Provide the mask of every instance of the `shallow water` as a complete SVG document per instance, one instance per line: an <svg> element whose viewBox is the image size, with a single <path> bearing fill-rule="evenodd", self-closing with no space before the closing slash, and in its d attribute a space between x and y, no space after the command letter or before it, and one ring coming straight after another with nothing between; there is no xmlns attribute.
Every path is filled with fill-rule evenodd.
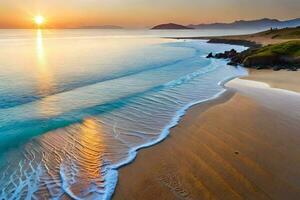
<svg viewBox="0 0 300 200"><path fill-rule="evenodd" d="M209 59L204 58L210 52L218 52L234 48L241 51L245 47L215 44L208 44L204 41L185 41L162 39L158 36L201 35L192 31L182 32L113 31L89 30L36 30L1 30L0 35L0 162L0 199L110 199L117 182L117 169L134 158L138 149L152 145L164 139L168 133L168 129L176 124L180 117L190 105L216 97L225 90L219 83L228 79L246 74L245 69L226 66L226 61Z"/></svg>

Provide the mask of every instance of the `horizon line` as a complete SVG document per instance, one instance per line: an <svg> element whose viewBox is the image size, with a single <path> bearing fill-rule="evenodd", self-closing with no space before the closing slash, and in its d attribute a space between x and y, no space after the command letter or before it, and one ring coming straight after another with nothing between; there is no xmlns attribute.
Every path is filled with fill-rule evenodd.
<svg viewBox="0 0 300 200"><path fill-rule="evenodd" d="M70 27L62 27L64 26L59 27L49 26L50 27L45 26L44 28L39 28L42 29L117 29L115 30L122 29L145 29L150 28L154 26L159 25L157 24L146 26L124 26L116 24L106 24L98 25L94 24L96 25L85 25ZM178 24L186 26L195 25L201 25L220 24L229 24L241 21L245 21L245 22L249 21L268 20L276 20L280 22L282 22L300 19L300 15L299 17L286 19L284 20L276 18L271 18L265 17L261 18L249 19L250 20L244 19L239 19L233 20L229 22L218 22L204 23L200 23L192 24L194 23L184 24L173 22L163 22L159 24L167 24L171 23ZM0 29L38 29L34 27L10 26L0 26ZM106 28L105 26L120 27L118 28Z"/></svg>

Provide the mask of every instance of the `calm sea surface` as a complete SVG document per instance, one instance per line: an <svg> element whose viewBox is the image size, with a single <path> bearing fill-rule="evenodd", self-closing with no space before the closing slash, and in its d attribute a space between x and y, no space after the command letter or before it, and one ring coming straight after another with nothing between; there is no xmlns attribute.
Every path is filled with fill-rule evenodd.
<svg viewBox="0 0 300 200"><path fill-rule="evenodd" d="M216 97L224 91L220 83L231 78L247 74L244 69L226 66L226 61L204 58L210 52L219 52L233 48L241 51L245 47L215 44L208 44L204 41L162 39L161 36L190 36L236 34L240 31L169 31L117 30L0 30L0 199L110 199L116 186L118 177L118 168L134 159L138 149L156 144L167 136L169 128L175 125L186 109L196 103Z"/></svg>

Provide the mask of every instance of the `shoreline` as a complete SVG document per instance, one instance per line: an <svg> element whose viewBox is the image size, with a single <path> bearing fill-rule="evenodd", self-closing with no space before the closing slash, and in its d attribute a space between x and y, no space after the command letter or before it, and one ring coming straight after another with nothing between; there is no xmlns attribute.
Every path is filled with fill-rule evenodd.
<svg viewBox="0 0 300 200"><path fill-rule="evenodd" d="M253 33L255 34L238 35L218 36L203 36L197 37L199 36L185 37L164 37L167 39L173 39L180 40L184 39L197 40L207 40L209 44L210 43L222 44L237 45L243 46L251 48L258 48L263 46L281 43L291 41L299 41L300 39L300 38L280 38L272 37L272 35L265 35L266 31L262 31L264 32Z"/></svg>
<svg viewBox="0 0 300 200"><path fill-rule="evenodd" d="M175 130L180 129L185 125L187 129L190 127L183 124L186 123L190 123L190 126L194 126L194 123L190 122L185 122L187 117L191 120L190 113L197 112L197 116L201 117L203 115L216 107L228 104L233 99L238 98L237 103L241 97L237 98L236 96L240 96L241 95L240 91L236 91L232 88L229 87L229 89L219 97L215 99L208 101L204 103L194 105L189 107L186 113L180 120L177 126L171 128L169 136L165 138L163 143L160 143L150 148L142 149L139 152L135 161L119 169L119 182L116 188L116 190L113 196L113 199L125 199L119 197L124 196L132 195L127 199L137 199L131 196L140 190L144 191L142 188L133 190L135 188L139 188L139 185L134 184L127 180L128 179L134 180L132 176L139 180L147 181L157 181L157 177L153 180L153 173L158 170L149 169L149 167L145 166L140 162L144 162L149 159L153 160L153 163L157 162L158 166L160 165L159 159L151 154L159 153L166 154L162 149L167 148L169 141L174 138L179 137ZM145 174L142 172L145 170L138 169L142 166L148 172ZM258 77L256 77L250 74L250 81ZM290 89L296 91L292 88L289 88L285 85L283 89ZM135 171L143 173L136 176ZM170 191L165 191L166 195L170 195ZM160 181L154 184L161 185ZM178 157L179 162L183 158ZM151 166L156 167L155 164L151 164ZM158 189L154 189L151 193L156 191ZM247 77L244 77L240 79L247 79ZM143 186L147 189L147 184ZM152 188L157 186L151 185ZM295 74L295 72L291 72L291 74ZM278 77L277 73L274 77ZM165 195L164 198L169 199ZM160 148L160 151L155 150ZM170 170L166 169L167 173ZM185 174L186 177L190 174ZM225 115L222 112L221 115ZM169 158L163 158L167 160ZM231 81L226 85L230 84ZM186 146L181 147L185 148Z"/></svg>
<svg viewBox="0 0 300 200"><path fill-rule="evenodd" d="M248 49L238 53L235 49L229 50L231 51L220 52L214 55L212 52L207 55L207 58L225 59L229 61L226 65L237 66L241 65L244 67L250 69L272 69L276 71L283 69L291 71L297 71L300 67L300 57L299 53L296 49L300 49L300 42L299 38L285 39L277 39L278 35L270 37L270 35L267 37L266 35L270 34L274 34L272 30L249 35L225 36L216 37L218 36L206 37L176 37L171 39L176 39L180 40L184 39L199 40L204 40L208 42L206 43L221 44L237 45L241 46L248 47Z"/></svg>
<svg viewBox="0 0 300 200"><path fill-rule="evenodd" d="M249 48L244 51L239 53L234 50L218 53L214 55L212 53L208 54L207 58L228 59L229 61L228 65L236 66L238 65L242 65L247 68L266 69L272 69L276 71L284 69L295 71L300 68L300 52L296 50L300 48L300 37L299 33L300 27L292 27L294 28L271 29L251 34L238 35L218 36L196 37L172 37L175 39L208 40L207 43L224 44L239 45L244 46Z"/></svg>
<svg viewBox="0 0 300 200"><path fill-rule="evenodd" d="M147 151L147 148L151 147L155 147L156 145L160 145L160 143L168 139L170 136L172 129L176 129L176 126L179 126L181 122L187 113L195 107L201 106L207 109L230 100L226 99L229 95L233 96L240 93L236 91L232 92L233 89L225 86L226 84L231 82L232 80L240 78L241 79L248 79L247 77L250 77L253 79L253 75L255 73L253 69L249 69L249 73L251 72L252 75L249 75L246 77L234 77L229 79L224 80L219 83L224 89L223 91L211 98L203 101L197 102L191 104L186 106L182 109L176 114L175 120L176 121L172 120L171 124L167 126L162 135L158 140L150 144L138 148L134 150L134 156L132 157L132 161L124 165L117 168L120 171L123 167L130 166L135 161L138 151ZM264 43L242 39L230 38L230 35L229 38L211 37L188 37L168 38L171 39L186 39L209 40L208 43L238 45L251 48L256 48L263 47ZM297 86L295 88L287 87L280 85L275 85L275 87L273 83L267 83L271 88L274 87L278 88L282 87L283 90L293 90L298 93L300 90ZM254 81L260 82L264 82L264 79L259 79L256 76ZM114 197L117 190L119 186L117 186L113 196ZM270 70L266 70L267 72L272 71Z"/></svg>
<svg viewBox="0 0 300 200"><path fill-rule="evenodd" d="M185 40L205 40L209 43L220 44L237 45L246 47L250 48L254 48L261 47L262 45L253 41L251 41L243 39L237 39L225 38L216 36L214 37L168 37L167 39Z"/></svg>
<svg viewBox="0 0 300 200"><path fill-rule="evenodd" d="M105 197L109 199L114 197L115 192L117 188L118 181L119 171L125 167L129 166L134 163L139 153L144 150L151 148L164 142L169 136L172 129L179 125L182 119L190 109L199 105L206 105L215 104L215 102L220 102L217 100L222 99L223 96L227 97L233 94L229 90L225 85L232 80L237 78L241 78L245 75L239 75L231 77L226 77L217 84L222 87L222 91L207 99L192 102L179 109L176 113L171 120L169 124L167 124L161 132L160 136L155 140L130 149L128 153L128 157L117 164L111 165L109 174L106 175L107 179L110 179L109 184L114 187L105 192ZM238 69L243 68L241 67L237 67ZM207 105L207 110L209 107Z"/></svg>
<svg viewBox="0 0 300 200"><path fill-rule="evenodd" d="M225 88L225 84L232 80L233 80L239 77L233 77L227 81L225 80L219 83L224 87L224 90L216 95L209 99L193 103L186 106L182 109L180 109L184 111L179 115L175 115L177 116L173 118L178 118L178 120L176 124L174 124L174 120L169 124L173 124L172 126L168 125L169 128L167 129L169 133L160 140L150 145L145 146L137 148L133 151L135 154L134 158L131 161L127 162L123 162L127 164L120 165L114 169L118 170L119 175L118 176L118 181L119 183L120 175L121 171L125 168L129 167L136 162L136 159L140 156L141 152L149 150L152 148L162 144L166 140L171 136L172 129L176 128L176 126L179 126L182 120L189 111L193 109L193 108L201 105L202 109L203 112L213 106L218 104L223 103L230 99L234 94L234 92L227 88ZM120 198L116 196L118 192L119 184L118 182L114 192L111 199ZM122 197L119 199L122 200Z"/></svg>
<svg viewBox="0 0 300 200"><path fill-rule="evenodd" d="M230 98L236 94L240 94L237 91L233 92L233 88L228 87L224 86L231 83L230 82L240 78L241 79L247 79L249 75L245 77L234 77L227 79L225 79L218 84L225 89L211 98L201 101L192 103L184 107L177 112L175 116L172 120L170 124L166 126L161 135L157 140L152 142L133 149L130 151L128 160L113 169L119 170L119 174L122 168L129 166L135 161L138 155L138 152L146 150L151 147L154 147L159 144L166 140L170 137L171 131L172 129L176 129L176 127L180 125L183 117L193 109L193 107L201 106L207 109L203 109L202 112L209 108L226 102L230 100ZM237 45L247 47L250 49L254 48L259 48L267 44L270 44L270 42L264 43L267 41L260 41L245 39L250 36L246 35L243 35L241 36L235 36L213 37L173 37L167 39L188 39L207 40L208 43L222 44ZM267 82L267 85L271 88L275 85ZM284 87L281 89L289 91L290 87ZM251 72L253 78L254 70L250 68L249 73ZM114 198L118 186L116 186L116 189L112 196ZM264 79L260 80L253 80L259 82L264 82ZM298 93L300 90L298 87L297 90L293 90ZM285 41L283 40L279 40L274 43ZM270 69L266 71L271 71Z"/></svg>
<svg viewBox="0 0 300 200"><path fill-rule="evenodd" d="M249 72L250 76L242 77L241 79L251 80L256 81L267 83L271 88L276 88L295 92L300 93L300 88L298 85L298 80L300 77L300 71L289 71L287 70L275 71L268 69L263 70L249 69ZM290 79L288 84L287 82L286 84L286 79Z"/></svg>
<svg viewBox="0 0 300 200"><path fill-rule="evenodd" d="M130 155L126 159L119 163L111 166L111 172L106 176L112 179L110 184L114 185L114 191L107 191L105 194L108 198L113 197L118 186L118 177L119 171L123 168L128 166L134 163L140 151L146 150L157 145L164 142L170 135L171 130L180 124L180 122L190 109L197 106L201 105L208 110L210 106L215 105L224 101L223 97L224 98L230 98L233 94L233 92L225 86L228 82L238 78L242 78L244 76L236 76L234 77L226 78L217 84L224 89L210 98L190 103L178 110L174 116L171 121L163 130L159 138L156 140L131 149L128 154Z"/></svg>

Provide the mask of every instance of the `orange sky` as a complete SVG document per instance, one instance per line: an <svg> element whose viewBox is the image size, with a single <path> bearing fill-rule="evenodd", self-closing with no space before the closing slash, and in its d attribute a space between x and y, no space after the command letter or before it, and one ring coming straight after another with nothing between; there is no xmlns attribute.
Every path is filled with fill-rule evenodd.
<svg viewBox="0 0 300 200"><path fill-rule="evenodd" d="M271 18L286 19L300 17L300 0L206 0L112 0L1 0L0 5L0 27L6 27L29 28L34 27L32 18L36 15L42 15L46 18L46 22L47 27L60 28L68 28L81 26L104 25L118 25L128 27L145 27L155 25L161 23L172 22L184 24L196 23L224 22L228 22L240 19L255 19L267 17Z"/></svg>

